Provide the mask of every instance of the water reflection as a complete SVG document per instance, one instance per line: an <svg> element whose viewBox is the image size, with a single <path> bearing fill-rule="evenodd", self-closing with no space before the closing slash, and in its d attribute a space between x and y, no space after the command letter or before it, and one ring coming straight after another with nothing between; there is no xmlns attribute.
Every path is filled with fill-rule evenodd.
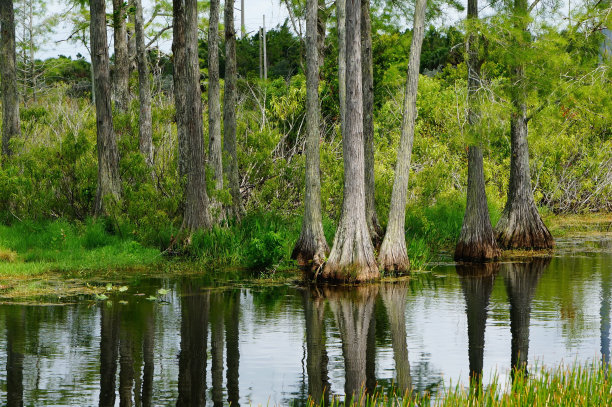
<svg viewBox="0 0 612 407"><path fill-rule="evenodd" d="M527 361L539 360L551 367L563 360L583 362L610 357L610 297L612 289L612 254L599 253L578 257L545 259L471 267L464 265L442 267L423 279L416 275L406 281L354 287L305 287L290 285L230 289L212 288L195 280L149 281L102 302L89 301L67 306L37 307L0 304L0 364L7 367L0 372L0 404L10 406L33 405L89 405L112 406L191 405L306 405L309 397L328 406L334 398L394 389L396 394L436 392L440 384L483 386L497 372L502 380L511 376L509 368L527 369ZM147 301L147 296L164 286L169 292L163 301Z"/></svg>

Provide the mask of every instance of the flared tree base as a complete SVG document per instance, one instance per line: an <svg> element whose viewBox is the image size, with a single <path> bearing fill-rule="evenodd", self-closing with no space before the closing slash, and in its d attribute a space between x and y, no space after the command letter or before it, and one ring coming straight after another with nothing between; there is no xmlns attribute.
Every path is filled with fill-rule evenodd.
<svg viewBox="0 0 612 407"><path fill-rule="evenodd" d="M553 249L555 245L554 240L548 229L544 224L536 208L526 208L523 207L504 212L495 229L496 238L498 243L501 248L510 250L514 249L539 250Z"/></svg>
<svg viewBox="0 0 612 407"><path fill-rule="evenodd" d="M297 261L299 267L303 269L315 278L321 270L326 261L329 249L324 237L314 238L305 238L301 237L296 244L292 253L291 258Z"/></svg>
<svg viewBox="0 0 612 407"><path fill-rule="evenodd" d="M491 239L483 240L459 241L456 246L454 256L454 261L479 262L484 262L494 260L502 256L502 251L499 247L492 234Z"/></svg>
<svg viewBox="0 0 612 407"><path fill-rule="evenodd" d="M393 242L392 239L387 239L382 242L378 259L379 268L389 273L396 274L406 274L410 269L410 262L407 253L405 242L403 244L398 241Z"/></svg>

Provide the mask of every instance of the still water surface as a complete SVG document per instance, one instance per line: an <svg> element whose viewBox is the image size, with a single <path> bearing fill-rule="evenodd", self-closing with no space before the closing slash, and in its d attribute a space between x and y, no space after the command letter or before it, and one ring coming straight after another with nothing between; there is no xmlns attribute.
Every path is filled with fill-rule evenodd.
<svg viewBox="0 0 612 407"><path fill-rule="evenodd" d="M210 288L196 279L152 281L130 286L128 290L103 302L82 301L75 304L43 306L0 305L0 367L0 401L9 405L100 406L200 405L303 404L310 394L317 398L348 394L361 387L435 392L450 384L469 383L470 374L481 373L486 386L495 371L503 380L508 377L511 366L526 362L531 370L537 364L587 363L610 356L610 322L612 286L612 249L610 236L560 242L553 258L540 258L476 267L440 263L432 273L413 278L410 282L387 283L344 289L338 287L308 288L293 285L239 288ZM156 301L146 300L161 287L169 290Z"/></svg>

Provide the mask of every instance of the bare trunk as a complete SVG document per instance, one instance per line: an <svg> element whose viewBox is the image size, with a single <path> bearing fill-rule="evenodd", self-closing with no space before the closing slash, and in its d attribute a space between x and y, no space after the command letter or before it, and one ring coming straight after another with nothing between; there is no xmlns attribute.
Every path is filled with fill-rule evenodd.
<svg viewBox="0 0 612 407"><path fill-rule="evenodd" d="M325 43L327 18L327 8L324 0L318 0L318 8L316 25L317 35L317 40L316 44L318 52L318 68L321 69L324 63Z"/></svg>
<svg viewBox="0 0 612 407"><path fill-rule="evenodd" d="M239 180L237 153L236 128L237 79L236 44L236 36L234 24L234 0L226 0L224 14L225 30L226 52L225 82L224 97L224 132L223 143L225 158L224 172L228 179L232 198L232 206L230 210L232 216L239 219L242 215L243 211ZM264 78L265 76L265 34L264 36Z"/></svg>
<svg viewBox="0 0 612 407"><path fill-rule="evenodd" d="M186 64L185 41L185 15L184 0L173 0L173 41L172 45L173 59L173 70L174 96L175 102L178 148L178 170L179 176L183 182L188 170L188 166L187 159L188 151L186 143L186 129L185 125L186 115L185 111L186 95Z"/></svg>
<svg viewBox="0 0 612 407"><path fill-rule="evenodd" d="M482 261L496 258L501 255L501 251L498 247L490 220L485 187L482 150L479 144L471 144L468 148L468 181L466 209L460 237L456 247L454 256L455 260ZM476 96L480 83L481 62L478 53L478 38L474 28L470 26L471 31L468 35L467 44L468 62L468 122L471 130L479 120L478 106ZM473 22L478 21L478 0L468 0L468 21Z"/></svg>
<svg viewBox="0 0 612 407"><path fill-rule="evenodd" d="M108 199L118 201L120 197L119 157L112 119L110 72L107 42L105 0L90 0L90 13L91 17L90 30L92 61L94 77L97 131L98 176L95 206L95 215L106 215L106 205Z"/></svg>
<svg viewBox="0 0 612 407"><path fill-rule="evenodd" d="M346 19L347 45L346 49L347 61L347 97L345 134L343 134L344 184L342 214L328 261L324 267L322 275L323 279L364 281L380 277L374 255L374 250L368 230L365 211L365 198L362 99L360 26L361 18L360 0L347 0Z"/></svg>
<svg viewBox="0 0 612 407"><path fill-rule="evenodd" d="M512 67L514 88L512 94L513 113L511 119L511 147L510 178L507 202L501 217L495 229L497 240L501 247L507 249L549 249L554 247L554 239L543 222L536 206L531 185L527 136L528 132L528 120L526 112L526 80L523 63ZM521 30L528 36L526 23L529 15L526 0L515 0L514 6L515 28ZM518 47L522 44L514 44Z"/></svg>
<svg viewBox="0 0 612 407"><path fill-rule="evenodd" d="M325 314L325 302L323 298L315 292L312 296L310 290L303 290L303 304L305 315L307 358L306 362L308 379L308 394L317 405L327 406L329 404L330 388L328 373L328 357L326 349L326 345L325 324L324 320Z"/></svg>
<svg viewBox="0 0 612 407"><path fill-rule="evenodd" d="M307 53L307 126L306 153L306 183L304 214L300 236L293 250L292 258L297 260L300 267L307 267L316 274L325 261L329 250L323 231L321 209L320 156L319 99L318 95L319 75L319 57L317 49L317 20L318 0L307 0L307 7L306 45Z"/></svg>
<svg viewBox="0 0 612 407"><path fill-rule="evenodd" d="M378 293L378 287L374 285L367 285L354 288L352 293L339 289L326 288L325 293L336 321L341 338L345 369L345 385L346 405L361 405L364 400L358 400L362 387L365 387L367 377L366 373L367 341L372 319L374 315L374 308L376 297ZM354 403L348 403L351 399Z"/></svg>
<svg viewBox="0 0 612 407"><path fill-rule="evenodd" d="M114 82L114 88L116 99L116 107L121 112L127 111L129 103L129 63L127 37L126 18L126 9L124 0L113 0L113 19L114 41L114 55L115 59Z"/></svg>
<svg viewBox="0 0 612 407"><path fill-rule="evenodd" d="M187 174L184 193L185 199L185 211L183 223L184 230L194 231L202 228L206 229L211 227L211 220L209 210L209 201L206 189L205 159L203 133L203 117L200 84L200 76L198 52L198 29L197 0L185 0L185 95L185 145L187 149Z"/></svg>
<svg viewBox="0 0 612 407"><path fill-rule="evenodd" d="M1 49L0 62L0 70L2 93L2 155L9 157L12 153L10 144L11 138L20 136L19 106L19 101L17 87L16 64L16 52L15 29L13 2L8 0L0 0Z"/></svg>
<svg viewBox="0 0 612 407"><path fill-rule="evenodd" d="M344 128L346 120L346 0L336 0L337 18L338 44L338 76L339 98L340 113L341 135L345 134Z"/></svg>
<svg viewBox="0 0 612 407"><path fill-rule="evenodd" d="M395 272L407 272L410 267L406 244L405 231L405 217L409 174L414 136L416 116L416 108L421 50L424 36L424 27L425 13L427 0L417 0L415 8L413 34L408 67L407 81L404 102L402 128L395 169L395 177L391 199L391 203L387 228L380 250L378 261L382 269Z"/></svg>
<svg viewBox="0 0 612 407"><path fill-rule="evenodd" d="M151 92L149 80L149 72L148 59L146 53L143 16L142 0L133 0L135 8L135 30L139 84L139 101L140 105L139 128L139 145L140 151L143 155L148 166L153 169L154 163L154 157L152 135L151 96Z"/></svg>
<svg viewBox="0 0 612 407"><path fill-rule="evenodd" d="M390 328L392 345L396 374L396 384L398 395L409 395L412 390L412 384L407 343L406 320L406 301L408 290L408 285L400 282L395 284L386 284L381 287L381 294L387 312Z"/></svg>
<svg viewBox="0 0 612 407"><path fill-rule="evenodd" d="M511 353L511 364L513 376L515 371L522 370L526 373L528 359L531 306L540 277L550 262L550 258L535 258L526 263L510 263L506 265L505 276L505 284L510 306Z"/></svg>
<svg viewBox="0 0 612 407"><path fill-rule="evenodd" d="M211 0L210 5L209 31L208 38L208 72L209 76L208 97L208 107L209 149L209 162L213 171L215 182L215 190L223 190L223 168L222 151L221 128L220 88L219 71L219 0Z"/></svg>
<svg viewBox="0 0 612 407"><path fill-rule="evenodd" d="M371 238L375 247L380 246L383 236L383 231L378 219L375 203L375 192L374 155L375 151L374 144L374 121L373 117L374 103L373 63L372 48L372 32L370 12L370 0L361 0L361 29L362 51L363 99L363 120L365 175L366 218Z"/></svg>
<svg viewBox="0 0 612 407"><path fill-rule="evenodd" d="M499 269L499 264L495 263L481 265L457 265L456 268L460 278L466 305L469 362L470 376L470 383L474 390L480 388L482 381L482 376L484 356L485 336L485 332L488 308L489 303L494 284L496 274Z"/></svg>

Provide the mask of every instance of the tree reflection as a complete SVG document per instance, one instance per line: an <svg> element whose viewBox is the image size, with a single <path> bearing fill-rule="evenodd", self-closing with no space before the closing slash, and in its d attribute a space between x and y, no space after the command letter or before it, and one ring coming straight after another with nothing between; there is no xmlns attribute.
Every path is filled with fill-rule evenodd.
<svg viewBox="0 0 612 407"><path fill-rule="evenodd" d="M240 290L226 292L225 323L227 351L227 384L228 402L233 407L239 407L239 362L240 358L239 347L239 327L240 305Z"/></svg>
<svg viewBox="0 0 612 407"><path fill-rule="evenodd" d="M329 392L330 388L328 374L328 358L326 348L326 338L324 318L325 310L325 302L320 292L316 287L310 290L302 290L302 298L305 315L305 321L307 356L306 360L308 380L308 394L315 403L320 403L326 406L329 404Z"/></svg>
<svg viewBox="0 0 612 407"><path fill-rule="evenodd" d="M373 316L376 297L378 293L378 286L372 285L364 285L348 289L337 287L324 287L324 295L328 299L340 333L345 364L345 393L348 400L360 395L362 387L366 384L367 374L367 365L366 358L367 350L368 334Z"/></svg>
<svg viewBox="0 0 612 407"><path fill-rule="evenodd" d="M101 322L100 347L100 386L99 407L114 407L116 398L115 389L119 335L118 312L117 307L112 304L112 302L102 303L100 307Z"/></svg>
<svg viewBox="0 0 612 407"><path fill-rule="evenodd" d="M511 355L511 364L513 378L516 371L523 370L527 374L527 369L529 345L529 330L531 310L531 305L540 278L546 268L550 262L550 258L534 258L529 261L521 263L510 263L504 264L504 278L506 289L510 304Z"/></svg>
<svg viewBox="0 0 612 407"><path fill-rule="evenodd" d="M381 285L381 295L385 306L389 321L396 374L396 389L400 395L406 395L412 391L412 383L407 343L406 320L405 312L408 289L408 285L403 282L398 283Z"/></svg>
<svg viewBox="0 0 612 407"><path fill-rule="evenodd" d="M500 269L499 263L465 263L456 265L456 270L459 276L466 304L466 309L468 332L468 346L470 377L470 384L476 392L481 386L484 357L485 337L485 330L489 303L494 284L496 274Z"/></svg>
<svg viewBox="0 0 612 407"><path fill-rule="evenodd" d="M25 348L25 308L22 306L9 307L6 317L7 353L7 361L6 368L7 376L6 380L7 402L7 407L12 407L23 406L23 368Z"/></svg>
<svg viewBox="0 0 612 407"><path fill-rule="evenodd" d="M212 381L212 400L215 407L224 406L223 393L224 349L224 298L223 293L217 291L212 293L210 299L210 313L211 335L211 353L212 365L211 369Z"/></svg>
<svg viewBox="0 0 612 407"><path fill-rule="evenodd" d="M209 292L199 293L199 286L192 283L186 283L182 290L183 295L181 299L181 348L179 356L178 398L176 405L180 407L184 406L195 407L205 405L206 383L207 344L209 309Z"/></svg>

